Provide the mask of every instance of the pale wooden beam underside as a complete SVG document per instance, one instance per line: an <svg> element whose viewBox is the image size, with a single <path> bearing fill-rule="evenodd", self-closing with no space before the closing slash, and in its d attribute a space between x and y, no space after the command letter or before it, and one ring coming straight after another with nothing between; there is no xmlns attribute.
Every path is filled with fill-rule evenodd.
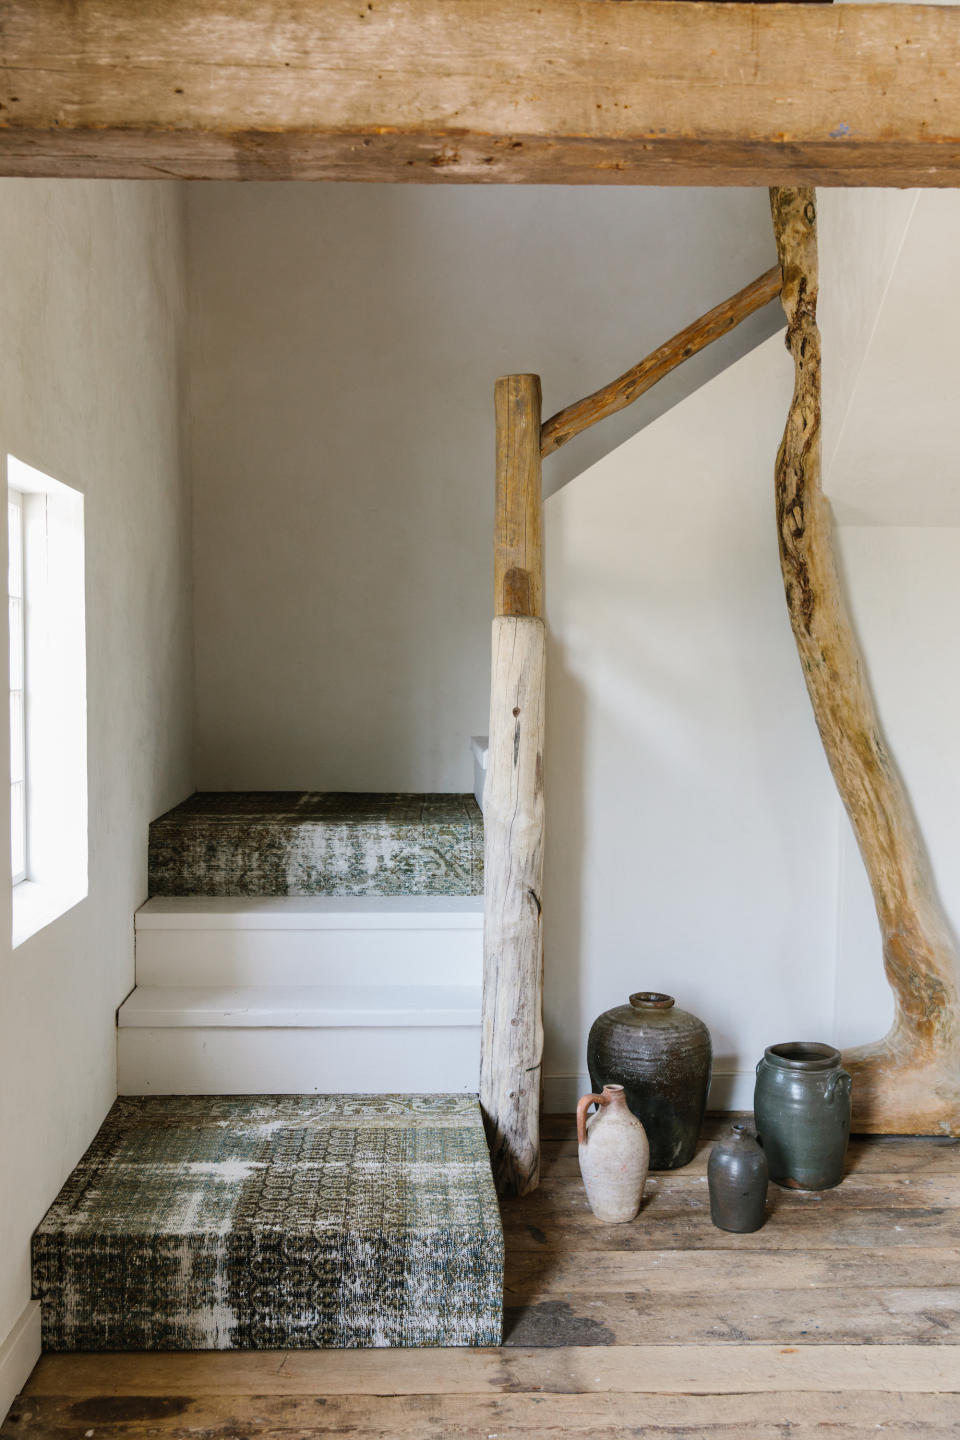
<svg viewBox="0 0 960 1440"><path fill-rule="evenodd" d="M782 299L788 322L787 341L795 362L795 390L776 466L776 501L781 562L791 623L821 738L837 787L851 820L870 881L881 930L884 968L895 998L895 1021L887 1038L844 1054L853 1079L854 1128L871 1133L960 1133L960 956L936 891L922 839L900 776L886 746L849 615L833 549L830 509L821 489L821 409L820 338L817 323L818 268L815 193L809 189L774 189L771 197L778 250L783 272Z"/></svg>
<svg viewBox="0 0 960 1440"><path fill-rule="evenodd" d="M620 3L610 0L340 0L264 0L230 4L214 0L4 0L0 10L0 174L558 183L953 185L960 177L960 9L936 6Z"/></svg>

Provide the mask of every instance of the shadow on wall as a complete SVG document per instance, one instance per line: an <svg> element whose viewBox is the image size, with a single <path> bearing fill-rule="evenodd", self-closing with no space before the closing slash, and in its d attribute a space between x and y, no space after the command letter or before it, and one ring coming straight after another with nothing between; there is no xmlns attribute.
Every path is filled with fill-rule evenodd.
<svg viewBox="0 0 960 1440"><path fill-rule="evenodd" d="M566 667L564 649L547 629L547 679L545 759L546 857L553 833L560 841L550 862L550 894L544 910L544 985L547 1002L544 1007L545 1103L547 1111L570 1108L570 1100L555 1100L546 1057L565 1055L565 1036L571 1033L584 1036L584 1055L567 1060L565 1067L575 1075L586 1069L585 1051L586 1033L594 1016L588 1014L582 974L566 965L551 966L551 956L583 954L583 900L586 893L586 857L591 838L586 834L587 810L585 795L588 710L585 691L575 675ZM562 827L552 828L551 793L560 793L551 778L564 775ZM550 717L562 703L563 723L550 738ZM565 837L580 837L581 844L565 843ZM572 1091L580 1082L572 1082L565 1089Z"/></svg>

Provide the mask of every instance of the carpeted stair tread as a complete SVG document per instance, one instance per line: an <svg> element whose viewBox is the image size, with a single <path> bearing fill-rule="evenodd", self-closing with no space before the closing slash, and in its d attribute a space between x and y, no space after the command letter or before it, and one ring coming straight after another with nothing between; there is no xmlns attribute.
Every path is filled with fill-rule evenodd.
<svg viewBox="0 0 960 1440"><path fill-rule="evenodd" d="M211 792L196 794L153 822L150 828L149 885L151 896L478 895L483 891L483 821L473 795L444 793L425 794L321 792Z"/></svg>
<svg viewBox="0 0 960 1440"><path fill-rule="evenodd" d="M503 1236L477 1098L449 1094L127 1098L119 1100L36 1232L33 1244L34 1294L41 1300L44 1346L53 1350L155 1350L498 1345L502 1320Z"/></svg>

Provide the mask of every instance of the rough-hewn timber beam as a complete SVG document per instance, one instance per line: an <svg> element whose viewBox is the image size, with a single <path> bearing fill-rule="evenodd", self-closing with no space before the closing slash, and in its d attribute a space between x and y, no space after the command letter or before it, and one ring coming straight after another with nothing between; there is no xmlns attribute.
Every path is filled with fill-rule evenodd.
<svg viewBox="0 0 960 1440"><path fill-rule="evenodd" d="M201 0L0 0L0 173L11 175L141 176L557 183L957 185L960 181L960 8L905 5L765 5L626 3L615 0Z"/></svg>

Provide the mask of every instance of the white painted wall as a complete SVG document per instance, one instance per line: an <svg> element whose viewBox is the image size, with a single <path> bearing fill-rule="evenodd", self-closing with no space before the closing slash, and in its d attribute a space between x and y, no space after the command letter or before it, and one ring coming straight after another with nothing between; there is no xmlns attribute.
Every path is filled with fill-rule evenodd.
<svg viewBox="0 0 960 1440"><path fill-rule="evenodd" d="M686 323L764 271L775 259L765 190L203 184L188 187L191 279L191 462L195 482L198 783L206 788L470 789L469 735L486 730L492 578L493 381L502 372L542 372L547 415L612 378ZM631 410L563 450L546 467L547 487L561 484L762 338L779 322L772 306L680 370Z"/></svg>
<svg viewBox="0 0 960 1440"><path fill-rule="evenodd" d="M36 1342L36 1318L28 1308L30 1234L97 1129L117 1093L115 1010L133 985L133 912L145 897L147 822L192 789L189 506L182 474L178 419L185 292L183 192L163 183L0 180L0 449L81 490L85 496L89 815L89 895L83 902L12 951L9 886L0 891L0 1380L17 1389ZM9 874L8 824L0 824L0 867ZM8 746L6 719L0 723L0 748ZM0 1394L0 1413L13 1393Z"/></svg>
<svg viewBox="0 0 960 1440"><path fill-rule="evenodd" d="M548 688L546 897L546 1100L550 1109L566 1109L586 1087L585 1036L593 1017L639 989L665 990L708 1022L715 1045L714 1103L751 1107L754 1063L769 1042L832 1033L838 840L830 777L810 715L784 605L773 518L772 468L792 387L792 365L778 334L553 496L547 504Z"/></svg>

